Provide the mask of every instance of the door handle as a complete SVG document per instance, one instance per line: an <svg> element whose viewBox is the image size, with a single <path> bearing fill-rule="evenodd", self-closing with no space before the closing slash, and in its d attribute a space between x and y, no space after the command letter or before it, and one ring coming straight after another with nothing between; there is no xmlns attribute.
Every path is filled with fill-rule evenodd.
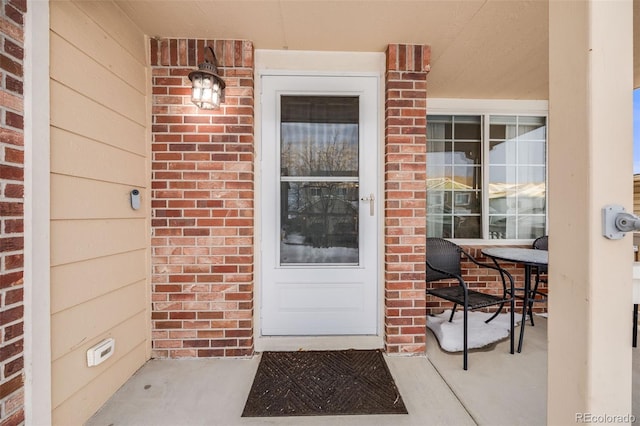
<svg viewBox="0 0 640 426"><path fill-rule="evenodd" d="M374 216L375 210L375 197L373 193L369 193L371 194L368 196L361 197L360 201L367 201L369 202L370 212L370 216Z"/></svg>

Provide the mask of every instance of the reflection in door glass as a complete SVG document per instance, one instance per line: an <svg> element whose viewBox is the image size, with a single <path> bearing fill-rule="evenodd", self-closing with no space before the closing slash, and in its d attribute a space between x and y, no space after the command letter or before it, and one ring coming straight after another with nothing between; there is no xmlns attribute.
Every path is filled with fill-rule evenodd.
<svg viewBox="0 0 640 426"><path fill-rule="evenodd" d="M281 224L281 264L310 263L358 263L358 185L352 182L319 182L282 182L281 187L282 213Z"/></svg>
<svg viewBox="0 0 640 426"><path fill-rule="evenodd" d="M281 138L280 151L281 169L280 184L281 188L280 219L280 265L302 264L359 264L358 214L359 210L358 189L359 99L355 97L315 96L282 96L281 101Z"/></svg>
<svg viewBox="0 0 640 426"><path fill-rule="evenodd" d="M358 176L358 101L358 97L283 96L281 112L281 166L284 176Z"/></svg>

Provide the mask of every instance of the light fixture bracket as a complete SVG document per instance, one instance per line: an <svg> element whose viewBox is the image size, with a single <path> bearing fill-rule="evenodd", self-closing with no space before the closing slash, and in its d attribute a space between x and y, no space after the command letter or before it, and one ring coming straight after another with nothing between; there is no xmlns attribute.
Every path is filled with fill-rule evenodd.
<svg viewBox="0 0 640 426"><path fill-rule="evenodd" d="M606 205L602 210L603 236L609 239L620 239L624 237L627 232L640 231L640 217L637 216L631 213L626 212L624 207L619 205Z"/></svg>

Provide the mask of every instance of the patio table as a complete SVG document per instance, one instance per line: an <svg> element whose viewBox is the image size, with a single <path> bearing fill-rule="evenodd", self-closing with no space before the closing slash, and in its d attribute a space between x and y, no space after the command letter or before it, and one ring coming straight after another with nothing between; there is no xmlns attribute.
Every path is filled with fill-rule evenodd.
<svg viewBox="0 0 640 426"><path fill-rule="evenodd" d="M524 266L525 271L523 303L523 311L518 348L519 354L522 348L527 311L529 306L529 302L531 274L532 267L548 266L548 251L528 248L500 247L486 248L481 250L483 254L491 258L498 267L498 260L521 264Z"/></svg>

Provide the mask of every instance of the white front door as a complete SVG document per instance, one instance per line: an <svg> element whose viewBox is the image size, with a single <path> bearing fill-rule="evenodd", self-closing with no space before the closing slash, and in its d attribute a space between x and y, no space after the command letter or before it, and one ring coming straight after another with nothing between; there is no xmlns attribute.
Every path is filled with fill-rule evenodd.
<svg viewBox="0 0 640 426"><path fill-rule="evenodd" d="M263 75L262 80L262 170L261 197L262 203L261 336L374 335L378 333L377 224L380 207L377 189L378 117L378 76L321 76Z"/></svg>

